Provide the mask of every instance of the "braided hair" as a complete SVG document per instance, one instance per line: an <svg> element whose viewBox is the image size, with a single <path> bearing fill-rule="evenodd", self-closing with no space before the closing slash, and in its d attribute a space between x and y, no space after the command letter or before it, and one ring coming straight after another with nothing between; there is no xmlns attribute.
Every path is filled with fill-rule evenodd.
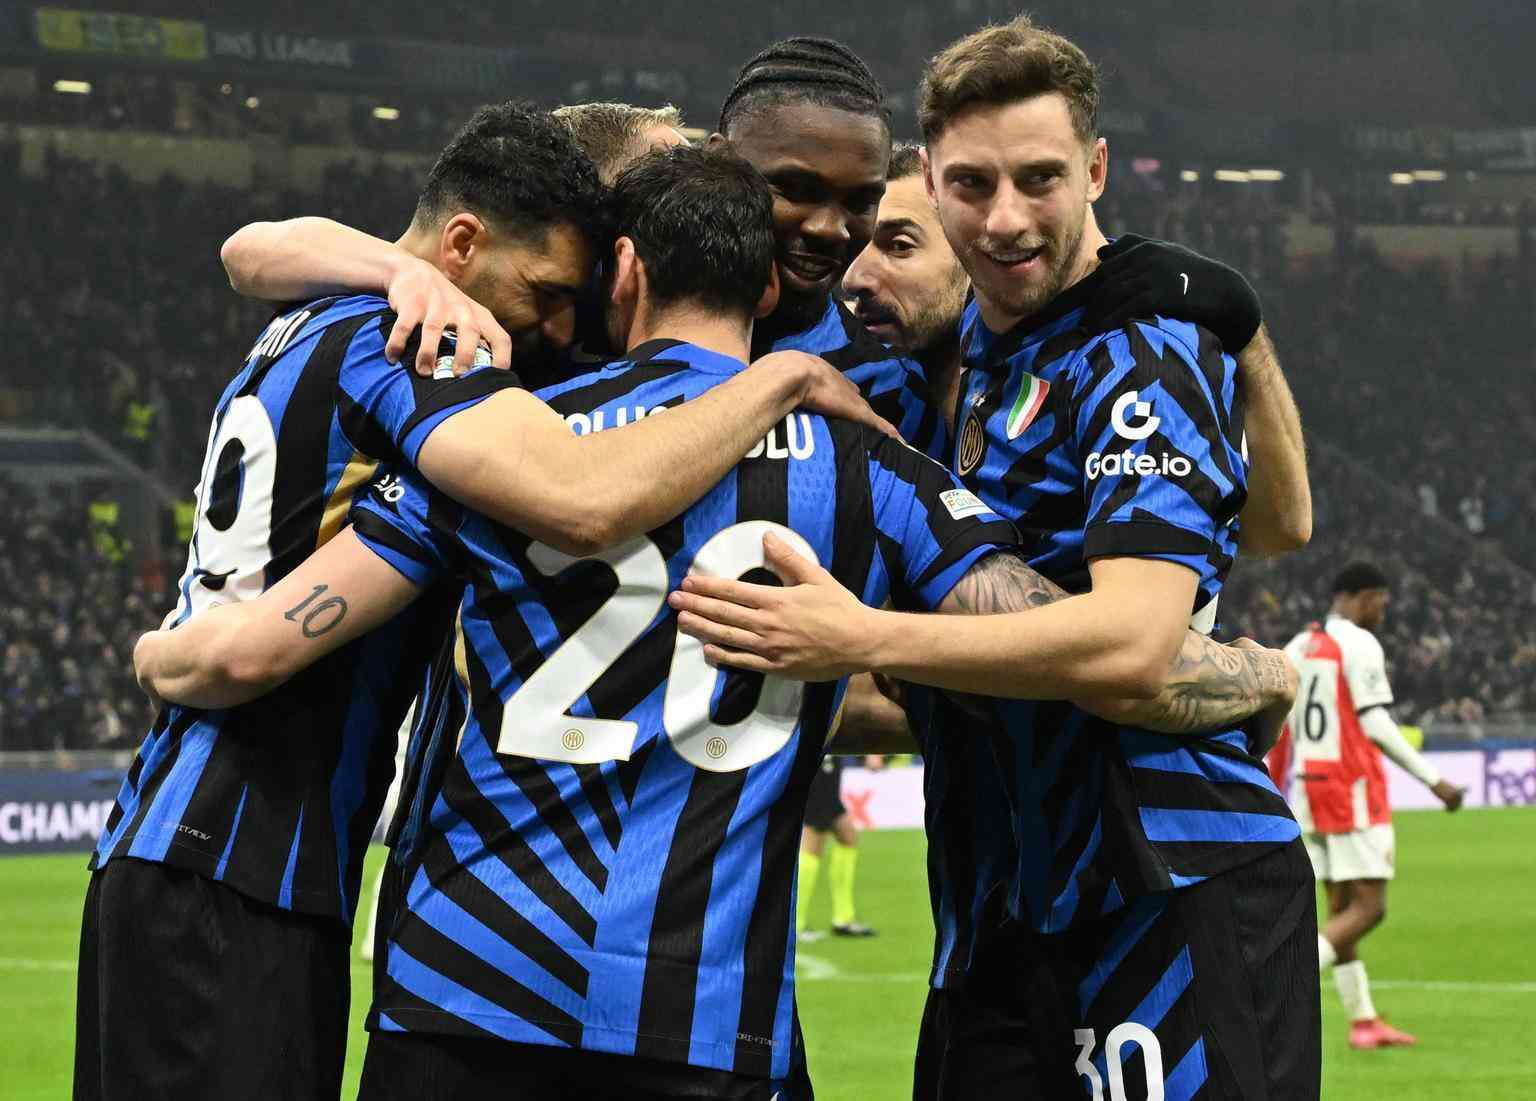
<svg viewBox="0 0 1536 1101"><path fill-rule="evenodd" d="M814 37L795 37L776 42L758 53L742 67L723 104L718 129L728 136L733 122L764 107L795 101L802 101L879 118L889 131L890 115L882 85L855 52L833 39Z"/></svg>

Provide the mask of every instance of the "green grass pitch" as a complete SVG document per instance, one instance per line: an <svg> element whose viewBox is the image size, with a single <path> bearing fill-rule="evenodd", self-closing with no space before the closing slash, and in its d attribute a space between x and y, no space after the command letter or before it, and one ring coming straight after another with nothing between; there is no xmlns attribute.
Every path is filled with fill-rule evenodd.
<svg viewBox="0 0 1536 1101"><path fill-rule="evenodd" d="M1328 1101L1429 1101L1527 1099L1536 1096L1536 1056L1529 1033L1536 1022L1536 883L1531 856L1536 847L1536 810L1511 809L1442 814L1403 814L1398 820L1400 878L1393 885L1388 923L1368 940L1364 951L1382 1013L1420 1038L1419 1048L1357 1054L1346 1047L1345 1025L1331 981L1324 979L1324 1098ZM923 981L931 945L920 834L905 831L865 835L859 871L860 918L879 928L879 937L864 941L824 940L801 953L800 1006L812 1067L821 1101L881 1101L909 1097L912 1051L924 996ZM80 907L86 880L83 856L0 859L0 1093L9 1101L68 1097L72 1063L74 974ZM345 1097L354 1097L365 1037L359 1026L352 1036ZM365 1010L368 965L357 959L353 974L355 1019ZM825 889L812 905L812 924L827 924Z"/></svg>

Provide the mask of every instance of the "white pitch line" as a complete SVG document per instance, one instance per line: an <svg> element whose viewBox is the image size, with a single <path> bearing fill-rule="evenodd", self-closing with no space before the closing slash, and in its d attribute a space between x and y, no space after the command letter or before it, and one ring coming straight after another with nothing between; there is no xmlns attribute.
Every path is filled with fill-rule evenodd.
<svg viewBox="0 0 1536 1101"><path fill-rule="evenodd" d="M71 972L77 969L77 961L69 960L15 958L0 958L0 970L63 972Z"/></svg>
<svg viewBox="0 0 1536 1101"><path fill-rule="evenodd" d="M1452 992L1503 993L1536 993L1536 982L1478 982L1474 981L1382 980L1372 978L1370 982L1372 987L1383 989L1411 989Z"/></svg>

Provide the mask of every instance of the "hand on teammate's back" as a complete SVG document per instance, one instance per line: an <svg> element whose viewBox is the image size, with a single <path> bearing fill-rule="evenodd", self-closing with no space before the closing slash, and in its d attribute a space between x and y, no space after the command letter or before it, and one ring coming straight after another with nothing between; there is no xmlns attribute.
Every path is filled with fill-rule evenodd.
<svg viewBox="0 0 1536 1101"><path fill-rule="evenodd" d="M777 351L764 356L753 362L749 370L792 370L803 372L804 378L799 405L829 418L838 418L865 424L894 439L902 439L897 429L873 410L860 392L857 385L826 361L816 356L797 351Z"/></svg>
<svg viewBox="0 0 1536 1101"><path fill-rule="evenodd" d="M421 339L413 366L418 375L431 378L436 368L440 340L445 330L453 330L457 339L452 370L457 377L473 368L476 349L483 343L490 347L493 365L504 370L511 366L511 338L489 311L458 288L441 271L426 261L414 259L402 265L387 287L387 299L398 317L384 349L389 362L399 362L415 329L421 328Z"/></svg>
<svg viewBox="0 0 1536 1101"><path fill-rule="evenodd" d="M1299 689L1299 673L1284 651L1275 651L1282 656L1287 679L1287 691L1267 708L1254 714L1244 723L1243 728L1248 738L1248 748L1251 755L1262 759L1277 743L1294 701L1296 693ZM1243 637L1230 644L1234 649L1255 650L1268 649L1252 639Z"/></svg>
<svg viewBox="0 0 1536 1101"><path fill-rule="evenodd" d="M1464 789L1441 778L1431 789L1436 796L1441 800L1448 812L1453 812L1459 809L1462 805L1465 793Z"/></svg>
<svg viewBox="0 0 1536 1101"><path fill-rule="evenodd" d="M678 613L678 630L705 643L704 656L711 665L722 665L812 682L832 680L868 669L858 655L859 646L871 633L861 625L871 611L822 567L796 553L782 540L770 534L764 536L764 563L784 582L783 586L759 585L727 578L690 574L681 588L669 594L668 603Z"/></svg>
<svg viewBox="0 0 1536 1101"><path fill-rule="evenodd" d="M1147 319L1157 315L1194 322L1215 333L1226 351L1234 356L1252 340L1263 318L1259 296L1241 273L1225 264L1173 243L1125 234L1099 250L1103 282L1085 309L1083 325L1091 331L1117 328L1136 318Z"/></svg>

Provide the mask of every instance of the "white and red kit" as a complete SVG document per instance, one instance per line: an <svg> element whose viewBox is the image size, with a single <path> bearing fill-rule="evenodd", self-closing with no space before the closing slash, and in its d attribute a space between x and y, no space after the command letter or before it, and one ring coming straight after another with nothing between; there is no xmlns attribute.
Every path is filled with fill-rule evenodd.
<svg viewBox="0 0 1536 1101"><path fill-rule="evenodd" d="M1312 623L1285 648L1299 672L1299 691L1280 741L1269 758L1270 773L1280 790L1290 789L1290 800L1318 879L1328 881L1392 878L1395 872L1395 849L1383 753L1429 787L1439 782L1438 772L1404 740L1387 708L1393 699L1381 646L1371 633L1343 617L1331 614L1323 624Z"/></svg>
<svg viewBox="0 0 1536 1101"><path fill-rule="evenodd" d="M1299 673L1299 690L1283 735L1270 759L1271 774L1281 791L1292 780L1291 805L1304 831L1326 834L1344 833L1390 823L1391 817L1382 751L1362 727L1361 712L1393 703L1383 650L1374 635L1341 616L1330 615L1324 623L1312 623L1285 647Z"/></svg>

